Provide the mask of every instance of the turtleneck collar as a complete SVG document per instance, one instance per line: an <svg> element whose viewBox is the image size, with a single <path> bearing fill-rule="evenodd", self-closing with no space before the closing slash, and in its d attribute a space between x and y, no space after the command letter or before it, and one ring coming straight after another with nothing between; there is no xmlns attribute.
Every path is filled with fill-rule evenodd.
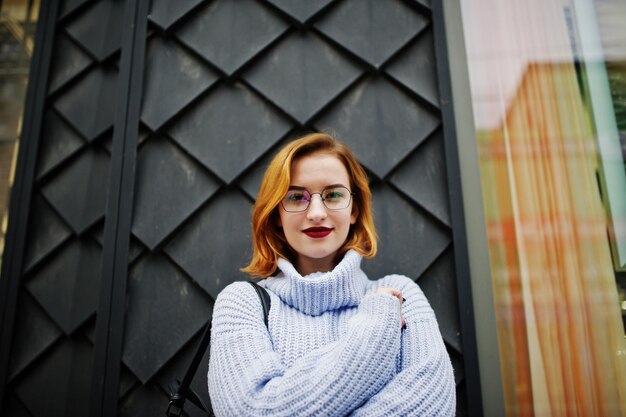
<svg viewBox="0 0 626 417"><path fill-rule="evenodd" d="M291 262L279 257L278 262L279 274L274 277L270 277L262 281L265 287L272 291L285 303L308 315L317 316L327 311L349 306L358 306L366 290L367 277L360 267L362 257L355 250L349 250L331 272L316 272L304 276L300 275Z"/></svg>

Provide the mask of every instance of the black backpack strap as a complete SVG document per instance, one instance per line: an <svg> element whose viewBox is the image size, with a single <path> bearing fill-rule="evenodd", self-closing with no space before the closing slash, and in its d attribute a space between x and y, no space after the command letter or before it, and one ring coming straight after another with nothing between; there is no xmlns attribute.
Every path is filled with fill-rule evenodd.
<svg viewBox="0 0 626 417"><path fill-rule="evenodd" d="M193 358L183 378L182 382L176 381L177 384L173 387L170 387L171 394L169 403L166 412L166 416L171 417L177 417L181 416L186 399L189 397L190 401L208 414L208 409L197 394L190 389L190 384L197 370L207 348L210 340L210 336L211 322L209 321L205 327L204 333Z"/></svg>
<svg viewBox="0 0 626 417"><path fill-rule="evenodd" d="M182 382L177 381L176 387L170 387L171 394L169 403L166 412L166 417L181 417L185 402L187 398L199 408L208 414L208 409L199 396L194 391L190 389L190 384L197 370L207 348L210 340L211 321L205 327L204 333L189 367L186 372ZM252 281L247 281L255 288L263 309L264 318L264 322L267 328L268 324L269 311L271 306L271 300L267 291L256 283Z"/></svg>
<svg viewBox="0 0 626 417"><path fill-rule="evenodd" d="M267 328L268 326L268 322L269 312L271 305L271 300L269 295L266 289L262 287L253 281L247 281L254 287L258 295L262 305L264 316L264 322Z"/></svg>

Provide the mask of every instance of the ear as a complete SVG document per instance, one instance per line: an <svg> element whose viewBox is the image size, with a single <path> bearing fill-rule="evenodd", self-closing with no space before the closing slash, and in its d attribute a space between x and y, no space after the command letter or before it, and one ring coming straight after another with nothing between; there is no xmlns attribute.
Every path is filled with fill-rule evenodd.
<svg viewBox="0 0 626 417"><path fill-rule="evenodd" d="M358 217L359 213L358 207L355 205L353 205L352 213L351 214L350 223L351 225L355 224Z"/></svg>

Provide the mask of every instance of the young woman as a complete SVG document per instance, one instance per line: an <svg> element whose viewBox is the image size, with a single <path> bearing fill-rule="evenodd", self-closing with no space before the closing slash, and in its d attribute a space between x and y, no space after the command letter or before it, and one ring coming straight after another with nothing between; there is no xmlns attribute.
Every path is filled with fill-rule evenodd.
<svg viewBox="0 0 626 417"><path fill-rule="evenodd" d="M360 268L361 258L372 258L377 250L370 200L371 196L365 172L349 149L326 134L314 133L291 142L277 154L266 171L253 212L253 258L244 271L264 279L259 283L270 293L271 303L268 327L264 323L261 303L254 289L245 282L236 282L225 288L217 298L213 315L208 383L213 410L217 416L450 416L455 414L455 385L451 363L444 346L433 311L418 286L407 277L392 274L372 282Z"/></svg>

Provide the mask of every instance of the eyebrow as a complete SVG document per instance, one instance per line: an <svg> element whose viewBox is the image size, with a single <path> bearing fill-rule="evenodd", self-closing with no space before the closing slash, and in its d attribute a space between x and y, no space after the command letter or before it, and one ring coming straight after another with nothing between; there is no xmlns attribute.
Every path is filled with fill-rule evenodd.
<svg viewBox="0 0 626 417"><path fill-rule="evenodd" d="M322 190L324 190L328 188L341 187L348 189L348 187L342 184L338 183L336 184L332 184L324 186ZM289 188L289 190L296 190L307 191L309 190L305 187L294 185L290 185Z"/></svg>

